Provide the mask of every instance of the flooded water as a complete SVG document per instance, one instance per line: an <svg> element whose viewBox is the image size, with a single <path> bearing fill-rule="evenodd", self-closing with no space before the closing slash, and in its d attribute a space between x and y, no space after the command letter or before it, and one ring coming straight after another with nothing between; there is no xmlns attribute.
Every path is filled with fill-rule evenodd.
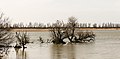
<svg viewBox="0 0 120 59"><path fill-rule="evenodd" d="M22 50L23 49L18 49L10 48L8 54L2 59L120 59L120 31L118 30L96 30L94 31L96 34L96 39L94 43L87 43L71 44L60 45L48 44L44 44L46 43L42 44L36 43L28 44L26 49ZM50 37L48 32L30 32L29 35L31 39L31 40L36 41L40 35L42 37L45 39L49 39Z"/></svg>

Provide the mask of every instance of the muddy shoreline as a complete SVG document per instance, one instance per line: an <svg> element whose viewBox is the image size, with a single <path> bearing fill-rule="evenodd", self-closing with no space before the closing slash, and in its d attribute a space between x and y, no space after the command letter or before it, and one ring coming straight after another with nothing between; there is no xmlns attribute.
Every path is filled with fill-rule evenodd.
<svg viewBox="0 0 120 59"><path fill-rule="evenodd" d="M26 28L22 29L23 28L19 28L17 29L16 27L15 29L11 29L12 32L46 32L50 30L51 29L42 29L40 28L41 29L36 28L38 29L34 28L28 28L30 29ZM120 28L77 28L79 31L79 29L82 30L120 30Z"/></svg>

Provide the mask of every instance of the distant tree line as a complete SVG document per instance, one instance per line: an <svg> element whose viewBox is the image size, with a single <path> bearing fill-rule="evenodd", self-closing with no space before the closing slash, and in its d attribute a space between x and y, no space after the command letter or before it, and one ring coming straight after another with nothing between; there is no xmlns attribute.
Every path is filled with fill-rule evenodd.
<svg viewBox="0 0 120 59"><path fill-rule="evenodd" d="M54 23L52 23L50 24L50 23L44 24L44 23L37 23L36 21L35 23L29 22L28 24L25 25L24 23L21 22L20 23L16 23L12 25L4 24L4 27L11 27L11 28L51 28L51 27L54 27ZM81 28L119 28L120 27L120 24L119 23L111 23L111 22L110 23L102 23L102 24L93 23L93 24L92 23L80 23L78 21L77 26L75 27L80 28L81 27ZM61 26L64 27L64 26ZM63 24L63 25L65 25Z"/></svg>

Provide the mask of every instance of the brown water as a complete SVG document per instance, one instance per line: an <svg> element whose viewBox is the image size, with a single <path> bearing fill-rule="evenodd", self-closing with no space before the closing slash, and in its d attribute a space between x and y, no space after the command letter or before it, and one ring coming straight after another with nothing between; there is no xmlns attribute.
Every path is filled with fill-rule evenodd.
<svg viewBox="0 0 120 59"><path fill-rule="evenodd" d="M101 30L98 30L94 31L96 34L96 41L93 43L87 43L71 44L60 45L48 44L40 44L38 43L28 44L26 49L25 50L19 49L10 48L8 54L9 55L7 55L2 59L120 59L120 31L118 30L106 30L108 31L103 30L99 31ZM31 38L31 40L36 41L36 38L37 40L39 36L41 36L46 39L49 39L50 37L48 32L43 32L35 33L37 32L33 32L29 33L29 34Z"/></svg>

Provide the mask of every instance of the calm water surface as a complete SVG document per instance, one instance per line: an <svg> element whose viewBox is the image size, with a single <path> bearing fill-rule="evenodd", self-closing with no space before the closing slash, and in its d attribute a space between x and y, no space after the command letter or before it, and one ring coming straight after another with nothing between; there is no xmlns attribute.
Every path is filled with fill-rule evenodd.
<svg viewBox="0 0 120 59"><path fill-rule="evenodd" d="M25 50L19 49L10 48L9 51L8 55L2 59L120 59L120 31L118 30L97 30L93 32L97 33L96 34L96 41L93 43L87 43L71 44L60 45L46 44L40 44L38 43L28 44L26 49ZM46 39L50 39L49 33L47 32L30 32L29 35L32 41L37 41L38 37L41 36L46 40Z"/></svg>

